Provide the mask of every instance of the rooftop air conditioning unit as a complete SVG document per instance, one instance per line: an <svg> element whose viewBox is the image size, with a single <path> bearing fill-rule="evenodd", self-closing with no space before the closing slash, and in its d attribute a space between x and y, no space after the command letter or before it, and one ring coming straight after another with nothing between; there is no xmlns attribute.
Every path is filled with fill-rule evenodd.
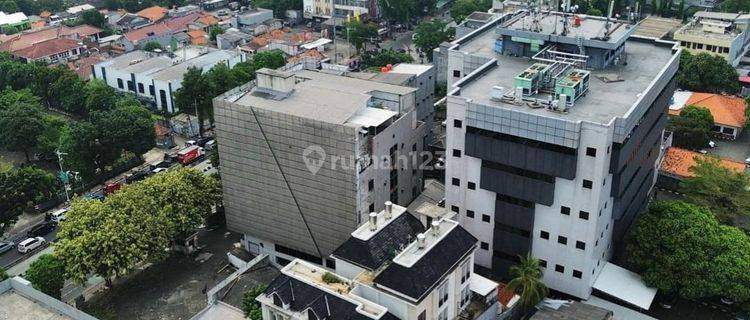
<svg viewBox="0 0 750 320"><path fill-rule="evenodd" d="M492 91L491 99L494 100L498 101L502 100L503 96L505 90L504 87L498 86L493 86Z"/></svg>

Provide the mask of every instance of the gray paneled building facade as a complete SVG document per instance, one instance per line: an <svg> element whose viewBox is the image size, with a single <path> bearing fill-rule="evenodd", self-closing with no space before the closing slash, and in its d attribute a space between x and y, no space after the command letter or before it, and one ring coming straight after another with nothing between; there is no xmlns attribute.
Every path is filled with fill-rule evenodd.
<svg viewBox="0 0 750 320"><path fill-rule="evenodd" d="M422 173L414 161L391 161L392 158L405 159L416 155L416 150L421 150L426 126L416 118L415 89L312 71L284 72L264 69L258 72L258 81L231 91L214 100L217 139L222 163L221 172L228 228L245 234L244 245L252 252L269 254L278 264L285 264L294 258L300 258L320 264L333 262L321 260L347 239L349 234L363 222L369 213L381 210L386 200L406 205L422 191Z"/></svg>

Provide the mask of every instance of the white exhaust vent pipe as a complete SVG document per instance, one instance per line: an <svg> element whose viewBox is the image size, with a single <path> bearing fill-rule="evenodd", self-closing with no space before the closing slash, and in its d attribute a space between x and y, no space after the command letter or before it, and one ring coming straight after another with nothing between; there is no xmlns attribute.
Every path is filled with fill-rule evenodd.
<svg viewBox="0 0 750 320"><path fill-rule="evenodd" d="M417 235L417 241L419 250L420 249L424 249L426 246L426 236L422 233L421 233Z"/></svg>
<svg viewBox="0 0 750 320"><path fill-rule="evenodd" d="M388 220L392 218L392 215L393 205L391 201L386 201L385 204L385 212L384 216L386 220Z"/></svg>
<svg viewBox="0 0 750 320"><path fill-rule="evenodd" d="M433 221L431 224L431 226L432 232L435 237L439 236L440 232L440 222L438 221Z"/></svg>
<svg viewBox="0 0 750 320"><path fill-rule="evenodd" d="M377 230L377 213L373 212L372 211L369 215L369 218L370 230L373 231Z"/></svg>

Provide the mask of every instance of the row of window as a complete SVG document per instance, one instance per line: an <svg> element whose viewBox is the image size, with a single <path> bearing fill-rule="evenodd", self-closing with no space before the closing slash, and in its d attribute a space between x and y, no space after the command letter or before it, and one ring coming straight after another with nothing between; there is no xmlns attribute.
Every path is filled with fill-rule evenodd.
<svg viewBox="0 0 750 320"><path fill-rule="evenodd" d="M712 45L705 45L705 50L708 51L716 53L724 54L728 54L730 50L730 48L729 47L725 47ZM689 48L687 49L692 49L703 50L704 48L704 44L700 43L691 42L685 41L681 41L680 43L682 47Z"/></svg>
<svg viewBox="0 0 750 320"><path fill-rule="evenodd" d="M558 236L557 241L558 243L563 245L567 245L568 241L568 238L564 236ZM586 248L586 243L582 241L576 241L575 247L581 250L585 250ZM549 232L542 230L540 230L540 238L542 239L549 240L550 236Z"/></svg>
<svg viewBox="0 0 750 320"><path fill-rule="evenodd" d="M581 279L582 277L582 273L580 270L576 270L574 269L571 275L575 278ZM559 273L565 273L565 267L561 265L557 264L555 266L555 271ZM540 264L543 268L547 268L547 261L543 259L539 259Z"/></svg>
<svg viewBox="0 0 750 320"><path fill-rule="evenodd" d="M589 220L589 212L583 211L579 211L579 218L583 220ZM564 215L570 215L571 210L570 208L565 206L561 206L560 213Z"/></svg>

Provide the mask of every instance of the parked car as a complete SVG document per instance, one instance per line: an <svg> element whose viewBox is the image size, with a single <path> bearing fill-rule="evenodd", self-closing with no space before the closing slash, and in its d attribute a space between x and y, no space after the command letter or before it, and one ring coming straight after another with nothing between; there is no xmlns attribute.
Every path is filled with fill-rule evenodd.
<svg viewBox="0 0 750 320"><path fill-rule="evenodd" d="M31 228L27 233L28 238L29 237L36 237L45 235L51 232L55 229L57 225L55 222L51 221L46 221L41 223L40 223Z"/></svg>
<svg viewBox="0 0 750 320"><path fill-rule="evenodd" d="M42 213L52 209L56 206L61 203L60 199L56 198L52 198L54 199L49 199L35 205L34 208L37 213Z"/></svg>
<svg viewBox="0 0 750 320"><path fill-rule="evenodd" d="M169 169L165 168L158 167L153 170L152 169L152 174L157 174L161 172L167 171Z"/></svg>
<svg viewBox="0 0 750 320"><path fill-rule="evenodd" d="M213 138L205 143L204 148L206 150L213 150L216 144L216 142Z"/></svg>
<svg viewBox="0 0 750 320"><path fill-rule="evenodd" d="M60 223L60 222L65 220L66 218L66 213L68 210L67 208L63 208L55 211L51 213L51 221L55 222L56 223Z"/></svg>
<svg viewBox="0 0 750 320"><path fill-rule="evenodd" d="M18 252L24 254L34 250L35 249L45 244L46 242L45 238L39 237L31 237L19 243L17 248Z"/></svg>
<svg viewBox="0 0 750 320"><path fill-rule="evenodd" d="M110 195L111 194L115 192L121 188L121 184L118 182L109 182L111 183L107 183L104 188L104 196Z"/></svg>
<svg viewBox="0 0 750 320"><path fill-rule="evenodd" d="M9 241L10 242L0 242L0 254L3 254L10 251L11 250L15 247L15 245L14 243Z"/></svg>

